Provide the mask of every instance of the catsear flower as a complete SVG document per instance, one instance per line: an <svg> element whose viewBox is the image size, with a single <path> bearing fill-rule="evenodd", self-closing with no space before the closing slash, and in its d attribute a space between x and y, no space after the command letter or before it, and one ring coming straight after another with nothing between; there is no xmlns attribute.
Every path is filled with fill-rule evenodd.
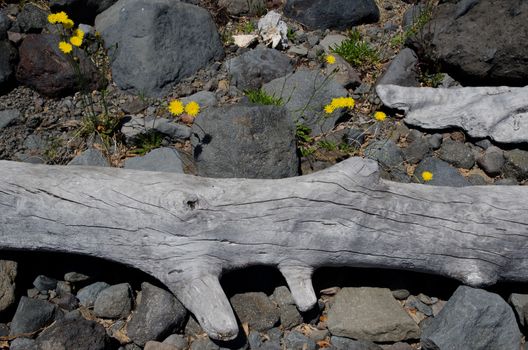
<svg viewBox="0 0 528 350"><path fill-rule="evenodd" d="M65 28L69 29L73 27L74 23L68 16L65 12L62 11L60 12L48 15L48 22L52 24L56 24L58 23L62 24Z"/></svg>
<svg viewBox="0 0 528 350"><path fill-rule="evenodd" d="M374 113L374 119L378 121L383 121L385 120L387 116L384 112L378 111Z"/></svg>
<svg viewBox="0 0 528 350"><path fill-rule="evenodd" d="M74 36L69 39L71 44L74 46L79 47L83 44L82 43L83 39L81 37L77 36Z"/></svg>
<svg viewBox="0 0 528 350"><path fill-rule="evenodd" d="M191 116L194 117L200 112L200 107L198 103L194 101L190 101L185 107L185 113L186 113Z"/></svg>
<svg viewBox="0 0 528 350"><path fill-rule="evenodd" d="M183 103L179 100L172 100L169 104L168 109L170 113L176 116L177 116L181 115L184 111L184 107Z"/></svg>
<svg viewBox="0 0 528 350"><path fill-rule="evenodd" d="M353 98L349 97L340 97L336 98L333 98L330 104L324 106L324 109L325 113L329 114L333 113L336 109L342 108L346 108L351 109L355 106L355 101Z"/></svg>
<svg viewBox="0 0 528 350"><path fill-rule="evenodd" d="M425 172L422 172L421 176L423 180L423 181L427 182L432 180L433 178L433 173L428 171L423 171Z"/></svg>
<svg viewBox="0 0 528 350"><path fill-rule="evenodd" d="M71 44L64 41L60 41L58 46L61 51L66 54L68 54L72 52L73 48Z"/></svg>
<svg viewBox="0 0 528 350"><path fill-rule="evenodd" d="M326 63L331 65L334 64L335 64L336 60L335 56L331 55L327 55L325 58Z"/></svg>

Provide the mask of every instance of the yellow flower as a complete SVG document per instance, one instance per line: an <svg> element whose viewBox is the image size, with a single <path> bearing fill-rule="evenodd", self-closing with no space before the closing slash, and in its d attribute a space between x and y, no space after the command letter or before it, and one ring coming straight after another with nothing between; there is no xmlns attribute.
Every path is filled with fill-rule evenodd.
<svg viewBox="0 0 528 350"><path fill-rule="evenodd" d="M69 20L69 18L67 14L64 12L62 11L55 14L53 14L54 18L56 21L56 23L63 23Z"/></svg>
<svg viewBox="0 0 528 350"><path fill-rule="evenodd" d="M68 19L63 22L62 23L64 27L64 28L69 29L73 28L74 24L74 22L70 19Z"/></svg>
<svg viewBox="0 0 528 350"><path fill-rule="evenodd" d="M385 120L387 116L384 112L378 111L374 113L374 119L376 119L378 121L383 121Z"/></svg>
<svg viewBox="0 0 528 350"><path fill-rule="evenodd" d="M79 37L82 41L84 39L84 35L85 35L84 31L79 28L78 28L73 32L75 33L73 33L75 37Z"/></svg>
<svg viewBox="0 0 528 350"><path fill-rule="evenodd" d="M433 178L433 173L428 171L423 171L421 175L423 180L426 182L431 181Z"/></svg>
<svg viewBox="0 0 528 350"><path fill-rule="evenodd" d="M349 97L339 97L337 98L333 98L330 104L326 105L324 108L325 113L329 114L333 113L335 109L344 108L353 108L355 104L355 100L353 98Z"/></svg>
<svg viewBox="0 0 528 350"><path fill-rule="evenodd" d="M324 108L325 113L330 114L332 114L333 113L335 109L333 105L331 104L327 105Z"/></svg>
<svg viewBox="0 0 528 350"><path fill-rule="evenodd" d="M331 64L329 65L335 64L336 60L335 56L331 55L327 55L325 59L327 64Z"/></svg>
<svg viewBox="0 0 528 350"><path fill-rule="evenodd" d="M194 101L190 101L185 107L185 112L189 115L193 117L195 117L200 111L200 107L198 103Z"/></svg>
<svg viewBox="0 0 528 350"><path fill-rule="evenodd" d="M67 54L71 53L71 52L73 49L72 45L66 42L62 41L59 44L59 48L63 53Z"/></svg>
<svg viewBox="0 0 528 350"><path fill-rule="evenodd" d="M177 116L181 115L184 111L184 107L181 101L179 100L172 100L169 104L168 109L170 113Z"/></svg>
<svg viewBox="0 0 528 350"><path fill-rule="evenodd" d="M73 46L80 47L82 44L82 38L78 36L74 36L70 38L70 42Z"/></svg>
<svg viewBox="0 0 528 350"><path fill-rule="evenodd" d="M49 23L54 24L56 24L58 22L57 15L55 14L49 14L47 18Z"/></svg>

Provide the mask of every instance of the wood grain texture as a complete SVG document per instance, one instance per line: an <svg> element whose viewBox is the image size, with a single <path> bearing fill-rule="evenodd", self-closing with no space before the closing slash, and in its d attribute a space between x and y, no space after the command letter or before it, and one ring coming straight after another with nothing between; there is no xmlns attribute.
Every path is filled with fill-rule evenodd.
<svg viewBox="0 0 528 350"><path fill-rule="evenodd" d="M406 114L404 119L406 123L426 129L442 129L456 127L462 128L472 137L484 138L488 137L498 142L505 143L511 143L528 142L528 87L517 88L513 87L469 87L444 89L440 88L425 88L405 87L393 85L377 85L376 90L378 95L384 104L389 107L404 110Z"/></svg>
<svg viewBox="0 0 528 350"><path fill-rule="evenodd" d="M326 170L306 176L276 180L216 179L169 173L148 172L110 168L49 166L0 161L0 249L15 249L69 252L104 258L139 268L161 280L195 316L211 337L217 339L233 339L239 330L233 312L219 282L222 272L252 265L269 265L278 267L285 277L299 308L306 311L317 302L310 278L313 270L323 266L371 267L419 271L452 277L472 286L488 285L500 280L528 281L528 186L492 186L453 188L389 182L379 179L377 162L360 158L351 158Z"/></svg>

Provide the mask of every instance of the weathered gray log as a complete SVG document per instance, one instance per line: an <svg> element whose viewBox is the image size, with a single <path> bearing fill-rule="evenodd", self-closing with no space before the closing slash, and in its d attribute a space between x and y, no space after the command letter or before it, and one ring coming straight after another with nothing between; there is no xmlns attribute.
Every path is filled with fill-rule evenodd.
<svg viewBox="0 0 528 350"><path fill-rule="evenodd" d="M16 249L70 252L104 258L136 267L160 279L194 315L212 338L231 339L237 334L237 322L219 282L221 272L251 265L276 265L285 278L300 310L309 310L317 301L310 279L313 270L322 266L377 267L418 271L453 277L473 286L490 285L500 280L528 281L528 187L498 186L454 188L389 182L379 178L377 162L358 158L351 158L324 171L306 176L276 180L215 179L168 173L159 173L107 168L49 166L0 161L0 249Z"/></svg>
<svg viewBox="0 0 528 350"><path fill-rule="evenodd" d="M510 143L528 142L528 86L520 88L508 87L469 87L442 89L438 88L425 88L405 87L393 85L377 85L376 90L378 95L386 106L404 110L406 114L404 119L406 123L427 129L441 129L453 127L463 128L470 136L482 138L489 137L497 142Z"/></svg>

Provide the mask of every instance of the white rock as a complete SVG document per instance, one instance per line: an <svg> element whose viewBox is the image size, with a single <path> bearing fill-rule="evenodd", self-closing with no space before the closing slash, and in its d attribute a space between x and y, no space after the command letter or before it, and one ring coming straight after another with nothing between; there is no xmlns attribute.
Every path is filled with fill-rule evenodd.
<svg viewBox="0 0 528 350"><path fill-rule="evenodd" d="M233 35L233 39L235 44L239 47L243 47L244 48L250 46L250 45L258 40L258 35L248 34L246 35Z"/></svg>
<svg viewBox="0 0 528 350"><path fill-rule="evenodd" d="M269 11L264 17L259 20L258 25L258 29L261 36L263 40L266 45L271 45L272 48L276 48L280 45L283 49L284 48L288 47L288 43L287 34L288 28L286 23L281 20L281 15L274 11Z"/></svg>

